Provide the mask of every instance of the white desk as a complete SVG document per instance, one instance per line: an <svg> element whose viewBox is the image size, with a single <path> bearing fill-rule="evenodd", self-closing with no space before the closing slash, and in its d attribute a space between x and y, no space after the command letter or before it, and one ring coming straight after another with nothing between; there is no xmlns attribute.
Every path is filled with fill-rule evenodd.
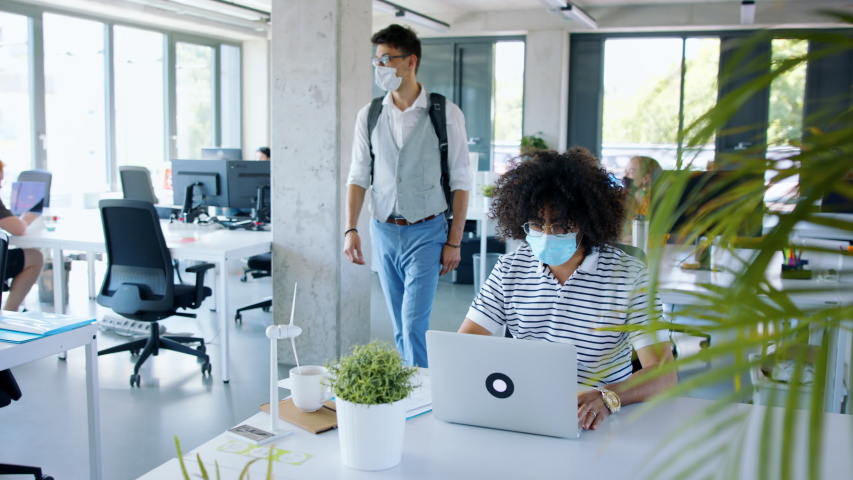
<svg viewBox="0 0 853 480"><path fill-rule="evenodd" d="M296 427L296 433L277 442L277 448L314 455L299 466L274 462L275 478L302 479L372 479L376 478L433 479L513 479L532 478L641 479L660 448L660 442L691 421L714 402L696 399L677 398L641 416L633 416L639 405L628 406L617 416L608 418L600 430L582 433L579 439L561 439L445 423L437 420L430 413L407 421L401 464L391 469L378 472L364 472L351 469L341 464L337 430L315 435ZM740 475L731 478L756 479L757 454L755 450L766 408L732 403L725 413L745 415L745 421L737 423L736 429L721 432L709 441L702 441L679 457L678 466L698 471L720 471L723 459L711 459L703 469L691 464L712 448L724 443L739 448L744 457ZM824 414L824 442L820 453L825 479L848 478L853 468L853 436L853 416ZM253 458L247 456L219 451L218 447L229 441L223 434L187 453L185 459L190 475L198 471L195 454L199 453L211 473L214 460L219 463L223 479L236 479L240 469ZM147 480L182 479L178 461L173 459L140 478ZM697 439L711 426L707 422L690 429L674 445L675 449L689 447L688 439ZM801 436L794 444L799 455L792 478L804 478L801 467L808 448ZM252 475L266 473L266 461L260 460L249 467ZM777 420L781 419L782 409L770 407ZM744 444L734 442L743 426ZM260 413L253 418L268 421L268 414ZM799 412L800 419L806 420L805 413Z"/></svg>
<svg viewBox="0 0 853 480"><path fill-rule="evenodd" d="M42 358L61 353L70 349L85 346L86 360L86 376L89 452L89 462L90 478L98 480L102 480L101 457L100 418L98 383L97 342L97 327L94 323L76 329L46 337L22 344L15 344L0 342L0 370L7 369ZM62 432L58 434L74 438L74 432ZM26 401L26 392L23 392L22 401ZM61 473L57 471L57 478L62 477ZM44 452L46 456L51 452Z"/></svg>
<svg viewBox="0 0 853 480"><path fill-rule="evenodd" d="M683 270L677 266L678 261L687 256L683 249L669 245L665 251L660 271L659 292L662 303L676 305L700 305L704 302L696 295L708 292L701 284L709 284L722 287L730 287L735 279L735 275L728 272L715 272L704 270ZM815 280L781 280L781 253L776 252L778 257L771 260L765 276L774 288L792 291L789 297L796 306L806 311L853 305L853 284L845 277L841 283L821 283ZM845 350L851 339L851 328L829 332L831 337L827 378L825 412L840 413L844 392ZM848 324L853 328L853 321L847 320Z"/></svg>
<svg viewBox="0 0 853 480"><path fill-rule="evenodd" d="M220 273L213 283L218 317L223 340L221 366L222 378L225 383L230 380L230 320L234 314L229 304L227 274L227 261L271 252L272 232L218 229L202 227L176 230L163 220L162 226L165 239L173 257L177 259L207 262L216 264ZM84 210L59 214L60 219L55 230L35 229L22 236L10 236L10 244L18 247L51 249L53 259L61 259L65 250L87 252L87 258L92 258L95 253L106 253L106 248L99 210ZM64 313L65 283L63 277L63 266L58 262L54 265L53 274L54 287L54 303L57 313ZM90 285L94 282L94 269L89 267Z"/></svg>

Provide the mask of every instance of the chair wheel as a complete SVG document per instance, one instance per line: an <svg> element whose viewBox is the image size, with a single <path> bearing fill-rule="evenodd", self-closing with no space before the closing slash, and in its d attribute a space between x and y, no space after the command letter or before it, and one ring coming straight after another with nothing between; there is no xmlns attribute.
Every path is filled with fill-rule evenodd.
<svg viewBox="0 0 853 480"><path fill-rule="evenodd" d="M262 307L262 311L268 313L270 312L270 307Z"/></svg>
<svg viewBox="0 0 853 480"><path fill-rule="evenodd" d="M132 388L134 385L138 387L140 386L141 376L138 374L132 374L130 378L130 384Z"/></svg>
<svg viewBox="0 0 853 480"><path fill-rule="evenodd" d="M40 480L54 480L54 477L46 475L44 475L40 477Z"/></svg>
<svg viewBox="0 0 853 480"><path fill-rule="evenodd" d="M203 376L204 374L211 375L212 367L211 362L207 361L203 364L202 365L201 369Z"/></svg>
<svg viewBox="0 0 853 480"><path fill-rule="evenodd" d="M704 340L700 341L699 345L701 349L707 349L710 345L710 341L708 340Z"/></svg>
<svg viewBox="0 0 853 480"><path fill-rule="evenodd" d="M240 324L242 324L242 315L238 313L238 314L235 315L235 323Z"/></svg>
<svg viewBox="0 0 853 480"><path fill-rule="evenodd" d="M248 282L247 281L247 277L244 273L240 278L240 281L244 283Z"/></svg>
<svg viewBox="0 0 853 480"><path fill-rule="evenodd" d="M200 345L196 347L196 351L203 353L206 353L206 346L204 345Z"/></svg>
<svg viewBox="0 0 853 480"><path fill-rule="evenodd" d="M134 349L129 351L132 356L138 356L140 352L140 350L138 349Z"/></svg>

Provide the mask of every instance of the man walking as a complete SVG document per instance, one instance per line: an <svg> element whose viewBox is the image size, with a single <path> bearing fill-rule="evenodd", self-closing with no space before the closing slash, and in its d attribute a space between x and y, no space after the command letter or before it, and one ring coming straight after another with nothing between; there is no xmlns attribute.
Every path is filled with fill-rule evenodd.
<svg viewBox="0 0 853 480"><path fill-rule="evenodd" d="M359 233L356 228L367 188L372 187L370 228L380 281L393 322L396 345L407 364L428 367L425 339L438 277L454 270L461 260L460 249L472 180L463 113L457 106L440 96L430 95L415 78L421 59L421 44L414 31L399 25L392 25L373 35L371 42L377 46L374 60L376 84L389 93L363 108L357 116L351 170L348 180L345 240L344 252L350 262L364 265ZM448 210L454 214L449 230L446 214Z"/></svg>

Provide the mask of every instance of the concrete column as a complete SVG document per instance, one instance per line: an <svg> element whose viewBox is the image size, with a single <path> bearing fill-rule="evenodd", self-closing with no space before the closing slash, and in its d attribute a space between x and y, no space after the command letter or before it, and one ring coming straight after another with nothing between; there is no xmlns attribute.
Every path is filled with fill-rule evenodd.
<svg viewBox="0 0 853 480"><path fill-rule="evenodd" d="M271 108L272 115L273 253L274 322L280 324L289 322L294 282L298 282L295 321L304 331L296 341L300 364L322 364L344 353L351 346L369 341L370 289L370 269L364 266L350 265L342 254L346 180L349 171L354 125L358 110L369 102L371 97L371 0L274 0L272 11L271 69L272 75ZM281 363L294 363L289 342L279 342Z"/></svg>
<svg viewBox="0 0 853 480"><path fill-rule="evenodd" d="M523 131L524 135L533 135L542 132L541 136L549 147L560 152L565 151L567 146L568 84L569 50L569 35L564 29L531 31L527 33L525 52L525 82Z"/></svg>

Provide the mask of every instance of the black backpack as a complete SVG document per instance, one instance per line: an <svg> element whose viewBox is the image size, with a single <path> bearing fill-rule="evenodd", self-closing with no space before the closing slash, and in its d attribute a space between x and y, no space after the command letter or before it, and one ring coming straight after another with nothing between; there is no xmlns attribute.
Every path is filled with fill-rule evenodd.
<svg viewBox="0 0 853 480"><path fill-rule="evenodd" d="M438 138L441 163L441 185L448 207L445 213L452 218L452 195L449 184L448 148L445 107L446 99L443 95L436 93L429 93L429 115L436 134ZM368 138L371 160L371 185L373 180L373 167L375 158L372 147L372 135L383 107L384 96L373 99L368 112Z"/></svg>

